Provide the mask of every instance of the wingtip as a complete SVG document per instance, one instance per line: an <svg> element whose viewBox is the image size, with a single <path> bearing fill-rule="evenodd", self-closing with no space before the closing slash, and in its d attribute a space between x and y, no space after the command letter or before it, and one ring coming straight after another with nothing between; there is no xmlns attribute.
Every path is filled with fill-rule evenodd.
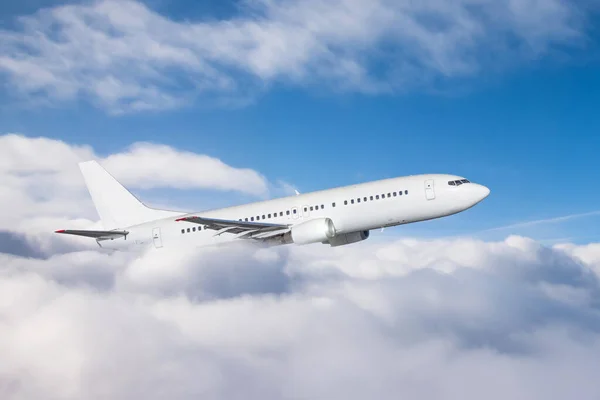
<svg viewBox="0 0 600 400"><path fill-rule="evenodd" d="M185 221L189 218L193 218L191 217L181 217L183 218L179 218L174 221L178 222L181 221Z"/></svg>
<svg viewBox="0 0 600 400"><path fill-rule="evenodd" d="M64 233L67 231L64 229L60 229L62 230L56 230L55 233Z"/></svg>

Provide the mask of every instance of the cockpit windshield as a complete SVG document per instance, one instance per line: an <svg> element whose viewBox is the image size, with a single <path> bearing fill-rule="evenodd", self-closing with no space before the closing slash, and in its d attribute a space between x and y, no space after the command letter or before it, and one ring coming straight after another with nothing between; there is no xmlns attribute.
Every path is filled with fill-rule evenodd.
<svg viewBox="0 0 600 400"><path fill-rule="evenodd" d="M448 185L453 186L461 186L459 185L470 183L470 181L466 179L462 179L460 180L448 181Z"/></svg>

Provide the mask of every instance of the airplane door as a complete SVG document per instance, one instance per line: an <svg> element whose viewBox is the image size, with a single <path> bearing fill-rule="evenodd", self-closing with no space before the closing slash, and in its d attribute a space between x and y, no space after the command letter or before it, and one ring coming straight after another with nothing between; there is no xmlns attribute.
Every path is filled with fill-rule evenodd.
<svg viewBox="0 0 600 400"><path fill-rule="evenodd" d="M431 200L435 199L434 182L434 180L426 180L425 183L425 190L426 198L427 200Z"/></svg>
<svg viewBox="0 0 600 400"><path fill-rule="evenodd" d="M162 241L161 237L160 228L158 227L154 228L153 229L153 240L155 248L161 248L162 246Z"/></svg>

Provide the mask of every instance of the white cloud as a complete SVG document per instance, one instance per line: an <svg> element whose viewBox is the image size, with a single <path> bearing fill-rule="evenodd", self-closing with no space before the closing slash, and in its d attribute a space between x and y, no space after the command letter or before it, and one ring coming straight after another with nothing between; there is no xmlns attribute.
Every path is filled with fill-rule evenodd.
<svg viewBox="0 0 600 400"><path fill-rule="evenodd" d="M123 253L74 252L40 260L0 255L0 388L5 398L167 398L317 398L338 399L419 397L425 399L596 398L600 391L596 372L600 364L600 331L598 274L582 281L590 272L589 266L565 254L563 250L543 247L527 239L517 237L494 243L467 240L422 242L417 240L355 245L334 249L321 246L262 249L236 245L226 251L211 249L144 254L139 258ZM573 302L549 291L550 286L584 293L586 301ZM369 263L380 273L367 278L353 268ZM428 267L422 267L424 253L429 257ZM464 248L474 250L472 258Z"/></svg>
<svg viewBox="0 0 600 400"><path fill-rule="evenodd" d="M587 265L594 269L595 272L600 275L600 244L594 243L582 246L579 246L566 243L568 244L560 244L556 246Z"/></svg>
<svg viewBox="0 0 600 400"><path fill-rule="evenodd" d="M336 248L321 246L263 248L242 244L226 248L164 249L144 254L102 253L88 242L67 242L63 236L39 233L47 223L63 220L85 207L83 188L71 180L77 173L70 164L95 155L93 149L44 138L32 139L10 134L0 138L3 209L0 237L0 399L198 398L223 399L249 398L386 399L409 398L434 399L596 399L600 394L597 372L600 366L600 244L547 246L516 235L495 243L470 239L392 240L374 236L358 244ZM135 145L129 153L120 154L133 162L140 159ZM33 205L36 212L23 212L22 205Z"/></svg>
<svg viewBox="0 0 600 400"><path fill-rule="evenodd" d="M180 22L155 12L140 2L104 0L91 3L51 7L20 19L21 29L0 32L0 67L17 93L30 97L40 94L59 99L88 98L99 106L116 113L130 111L179 107L205 95L208 104L228 102L243 103L256 92L277 83L324 86L336 90L374 93L404 90L442 80L476 75L482 69L497 69L528 59L537 59L565 45L580 45L585 39L585 21L589 4L556 0L501 0L411 1L365 0L303 1L253 0L244 2L239 14L223 21Z"/></svg>
<svg viewBox="0 0 600 400"><path fill-rule="evenodd" d="M251 169L244 169L232 167L213 157L175 149L169 146L146 143L136 143L125 152L108 156L104 161L107 169L114 170L120 182L142 188L161 187L194 188L210 188L222 190L236 190L254 195L263 196L267 194L267 181L263 176Z"/></svg>
<svg viewBox="0 0 600 400"><path fill-rule="evenodd" d="M196 188L235 191L263 197L268 195L270 186L265 177L253 170L233 167L213 157L179 150L168 146L145 143L135 143L124 151L104 157L98 156L90 146L79 146L48 138L33 138L12 134L0 135L0 179L2 186L0 193L0 209L11 210L0 215L0 230L5 229L16 231L41 232L58 229L69 219L70 226L85 228L98 219L76 163L96 158L111 173L126 186L135 189L162 188L178 188L183 189ZM44 238L35 243L37 247L51 248L54 239Z"/></svg>

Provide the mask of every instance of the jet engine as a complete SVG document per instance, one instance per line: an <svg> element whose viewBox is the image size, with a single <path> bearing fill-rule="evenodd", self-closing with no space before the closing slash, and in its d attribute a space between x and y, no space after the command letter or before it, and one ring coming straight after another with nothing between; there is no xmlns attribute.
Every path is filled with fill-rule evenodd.
<svg viewBox="0 0 600 400"><path fill-rule="evenodd" d="M332 238L328 241L331 247L340 246L357 242L367 239L370 235L370 231L366 230L365 231L361 231L338 235Z"/></svg>
<svg viewBox="0 0 600 400"><path fill-rule="evenodd" d="M336 236L336 232L335 227L331 219L327 218L318 218L295 225L291 226L291 238L293 242L300 245L313 243L328 242Z"/></svg>

